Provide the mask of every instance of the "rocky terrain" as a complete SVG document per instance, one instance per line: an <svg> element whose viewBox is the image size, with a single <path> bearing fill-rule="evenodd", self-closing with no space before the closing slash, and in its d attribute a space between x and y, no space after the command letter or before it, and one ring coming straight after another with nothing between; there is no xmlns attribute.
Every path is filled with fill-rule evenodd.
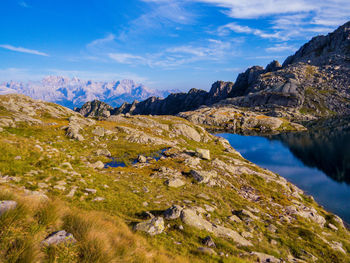
<svg viewBox="0 0 350 263"><path fill-rule="evenodd" d="M218 82L214 83L209 93L205 91L192 89L189 93L182 93L172 94L164 99L153 97L141 102L127 103L113 110L118 113L165 115L173 115L183 112L196 110L201 106L229 107L237 109L243 109L277 117L283 117L293 121L307 121L325 117L350 114L350 77L350 21L326 36L317 36L303 46L293 55L287 58L282 66L278 61L271 62L266 68L259 66L254 66L239 75L235 83L229 82Z"/></svg>
<svg viewBox="0 0 350 263"><path fill-rule="evenodd" d="M35 99L40 99L46 101L54 102L69 108L78 107L89 101L97 99L110 104L115 107L119 106L125 102L131 102L135 100L143 100L151 96L167 97L172 91L167 90L163 91L159 91L151 89L143 85L138 84L131 80L127 80L106 82L100 81L82 80L75 77L73 78L54 76L46 76L42 81L16 82L15 81L0 83L0 94L10 94L14 93L27 95Z"/></svg>
<svg viewBox="0 0 350 263"><path fill-rule="evenodd" d="M268 116L250 111L248 111L231 107L202 107L194 111L189 111L178 114L178 116L182 117L196 124L200 125L213 132L228 132L249 135L257 135L299 131L306 131L307 129L303 126L299 124L287 121L286 119Z"/></svg>
<svg viewBox="0 0 350 263"><path fill-rule="evenodd" d="M210 134L202 127L176 116L151 116L111 115L99 120L84 117L78 113L58 105L35 100L21 95L0 96L0 213L0 262L350 262L350 235L340 218L324 210L309 196L285 179L246 160L223 139Z"/></svg>

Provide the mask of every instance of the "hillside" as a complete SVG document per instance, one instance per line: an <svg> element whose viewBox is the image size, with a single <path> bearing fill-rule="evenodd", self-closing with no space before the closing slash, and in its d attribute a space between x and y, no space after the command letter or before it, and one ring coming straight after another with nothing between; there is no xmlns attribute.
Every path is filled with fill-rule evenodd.
<svg viewBox="0 0 350 263"><path fill-rule="evenodd" d="M22 95L0 96L0 188L0 262L345 262L350 262L350 236L340 218L324 210L309 196L283 178L246 160L223 139L213 136L200 127L179 117L169 116L111 116L102 121L86 118L77 113L56 104L37 101Z"/></svg>

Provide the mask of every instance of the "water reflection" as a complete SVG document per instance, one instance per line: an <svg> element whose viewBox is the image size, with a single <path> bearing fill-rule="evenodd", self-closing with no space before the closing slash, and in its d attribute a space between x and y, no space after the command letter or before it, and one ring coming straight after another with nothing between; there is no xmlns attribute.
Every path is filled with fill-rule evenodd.
<svg viewBox="0 0 350 263"><path fill-rule="evenodd" d="M272 140L279 140L288 147L291 152L307 166L317 168L333 179L339 182L345 182L350 185L350 119L334 119L311 124L308 132L293 134L293 133L271 136L268 137Z"/></svg>
<svg viewBox="0 0 350 263"><path fill-rule="evenodd" d="M347 120L329 120L324 123L313 124L307 133L292 133L265 137L251 136L246 136L224 133L218 135L229 140L232 146L242 154L247 159L261 166L277 173L281 175L308 193L314 196L316 200L328 210L337 214L342 217L345 221L350 222L350 126Z"/></svg>

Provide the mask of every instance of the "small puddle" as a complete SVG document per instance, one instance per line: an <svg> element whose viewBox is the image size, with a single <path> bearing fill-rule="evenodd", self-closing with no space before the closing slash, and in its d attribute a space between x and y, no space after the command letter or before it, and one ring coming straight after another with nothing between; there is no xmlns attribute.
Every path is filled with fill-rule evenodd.
<svg viewBox="0 0 350 263"><path fill-rule="evenodd" d="M126 167L127 165L123 162L122 162L116 158L111 157L111 162L106 163L104 168L111 168ZM170 148L166 148L161 150L157 152L156 152L151 156L144 156L147 158L151 158L156 161L160 160L161 157L164 156L164 152ZM137 159L136 159L131 162L131 165L138 163ZM148 164L148 161L147 162Z"/></svg>

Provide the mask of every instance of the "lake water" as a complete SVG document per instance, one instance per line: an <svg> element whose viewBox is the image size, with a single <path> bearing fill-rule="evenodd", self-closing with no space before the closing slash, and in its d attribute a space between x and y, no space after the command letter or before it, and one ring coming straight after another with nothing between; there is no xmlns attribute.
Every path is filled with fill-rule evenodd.
<svg viewBox="0 0 350 263"><path fill-rule="evenodd" d="M300 133L290 133L286 134L262 137L254 136L246 136L224 133L218 135L228 140L232 146L242 154L246 159L281 175L315 198L316 201L330 211L340 216L348 223L350 223L350 125L348 120L336 120L323 125L313 125L308 132Z"/></svg>

